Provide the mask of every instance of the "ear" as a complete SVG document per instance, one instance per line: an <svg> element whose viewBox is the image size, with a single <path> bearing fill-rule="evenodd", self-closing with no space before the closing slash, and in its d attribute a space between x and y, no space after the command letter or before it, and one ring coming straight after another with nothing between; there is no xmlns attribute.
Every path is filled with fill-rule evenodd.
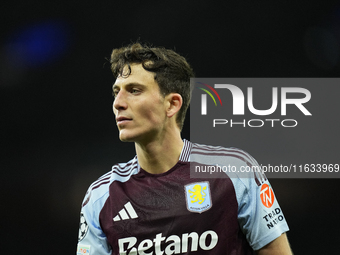
<svg viewBox="0 0 340 255"><path fill-rule="evenodd" d="M170 118L174 116L180 109L182 105L183 101L182 102L182 97L180 94L176 93L171 93L166 96L167 103L167 107L166 112L168 117Z"/></svg>

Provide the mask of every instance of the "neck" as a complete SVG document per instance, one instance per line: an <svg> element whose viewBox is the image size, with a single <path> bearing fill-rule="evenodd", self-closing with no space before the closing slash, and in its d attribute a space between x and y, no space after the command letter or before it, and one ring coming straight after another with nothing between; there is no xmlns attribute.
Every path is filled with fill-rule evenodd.
<svg viewBox="0 0 340 255"><path fill-rule="evenodd" d="M166 172L170 169L178 162L182 148L183 148L183 142L179 134L171 136L165 137L163 139L159 139L146 143L135 143L136 152L140 166L146 171L153 174L158 174Z"/></svg>

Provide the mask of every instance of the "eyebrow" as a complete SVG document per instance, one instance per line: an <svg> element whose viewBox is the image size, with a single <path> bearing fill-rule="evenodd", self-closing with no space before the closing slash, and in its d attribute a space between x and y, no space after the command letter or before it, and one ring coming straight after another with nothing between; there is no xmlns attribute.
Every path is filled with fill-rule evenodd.
<svg viewBox="0 0 340 255"><path fill-rule="evenodd" d="M131 82L133 83L129 83L125 85L124 86L129 88L135 86L142 87L146 87L146 85L136 82ZM114 90L120 87L119 85L113 84L112 89L113 90Z"/></svg>

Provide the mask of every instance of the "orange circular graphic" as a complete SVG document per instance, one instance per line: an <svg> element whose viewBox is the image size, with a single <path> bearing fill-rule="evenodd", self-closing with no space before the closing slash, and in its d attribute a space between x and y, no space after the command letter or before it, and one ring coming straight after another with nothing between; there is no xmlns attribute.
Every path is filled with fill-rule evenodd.
<svg viewBox="0 0 340 255"><path fill-rule="evenodd" d="M261 188L260 195L261 200L263 205L268 208L270 208L273 204L275 200L275 197L272 189L271 188L268 184L263 184Z"/></svg>

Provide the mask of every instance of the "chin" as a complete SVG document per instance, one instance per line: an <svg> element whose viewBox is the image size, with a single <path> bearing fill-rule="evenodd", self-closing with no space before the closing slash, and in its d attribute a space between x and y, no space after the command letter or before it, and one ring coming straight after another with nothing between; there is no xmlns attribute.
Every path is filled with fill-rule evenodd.
<svg viewBox="0 0 340 255"><path fill-rule="evenodd" d="M126 130L121 130L119 134L119 139L123 142L144 142L150 140L148 139L154 137L154 132L145 132L145 130L138 130L138 132L131 132L131 130L128 130L124 129ZM134 131L136 131L135 129Z"/></svg>
<svg viewBox="0 0 340 255"><path fill-rule="evenodd" d="M134 139L128 138L124 136L119 136L119 139L123 142L134 142Z"/></svg>
<svg viewBox="0 0 340 255"><path fill-rule="evenodd" d="M134 136L130 134L130 135L123 131L121 131L119 135L119 139L123 142L134 142L135 140L135 136Z"/></svg>

